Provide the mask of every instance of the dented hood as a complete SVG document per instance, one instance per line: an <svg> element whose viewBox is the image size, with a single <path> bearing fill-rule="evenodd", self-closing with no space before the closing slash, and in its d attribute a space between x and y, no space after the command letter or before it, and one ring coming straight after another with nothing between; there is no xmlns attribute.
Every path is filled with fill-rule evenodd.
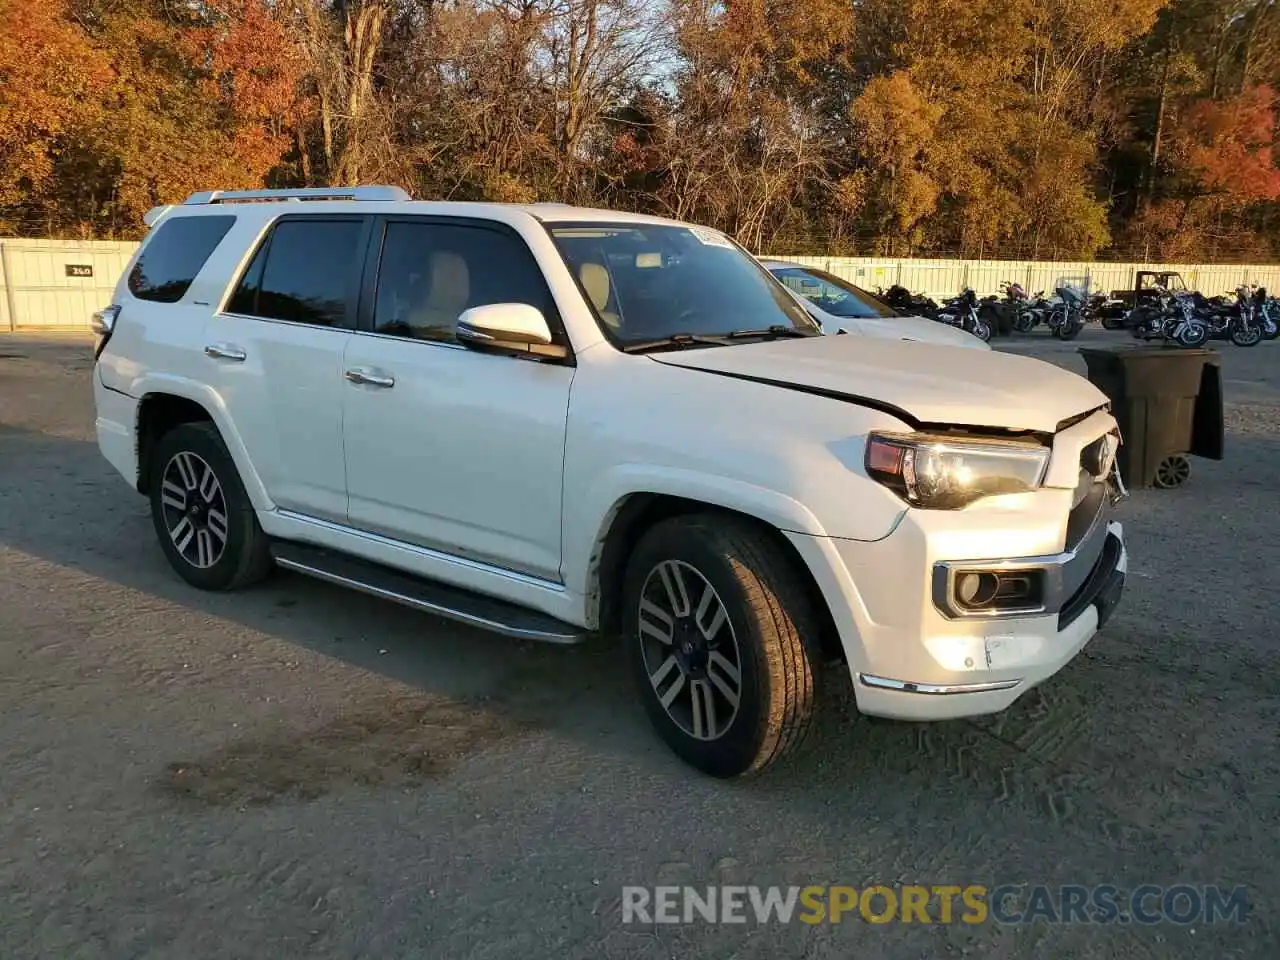
<svg viewBox="0 0 1280 960"><path fill-rule="evenodd" d="M993 427L1048 432L1105 404L1108 398L1085 378L1043 361L1023 356L929 344L846 336L820 336L809 338L771 341L650 354L659 363L823 395L891 412L917 424Z"/></svg>

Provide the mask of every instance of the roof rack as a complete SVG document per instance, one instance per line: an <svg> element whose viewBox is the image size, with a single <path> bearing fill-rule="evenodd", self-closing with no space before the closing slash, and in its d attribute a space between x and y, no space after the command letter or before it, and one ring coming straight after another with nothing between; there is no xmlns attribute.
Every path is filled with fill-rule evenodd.
<svg viewBox="0 0 1280 960"><path fill-rule="evenodd" d="M195 205L249 202L349 200L354 201L407 201L413 198L401 187L382 185L366 186L336 187L321 187L294 189L276 189L245 191L204 191L191 194L183 205Z"/></svg>

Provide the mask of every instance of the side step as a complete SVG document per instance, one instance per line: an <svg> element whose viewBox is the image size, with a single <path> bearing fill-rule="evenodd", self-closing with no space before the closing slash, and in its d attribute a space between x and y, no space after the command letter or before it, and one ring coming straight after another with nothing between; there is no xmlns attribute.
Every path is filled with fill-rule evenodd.
<svg viewBox="0 0 1280 960"><path fill-rule="evenodd" d="M588 633L583 629L545 614L458 588L423 579L374 563L304 544L279 541L272 544L273 556L280 567L389 600L438 616L510 637L562 644L576 644L586 639Z"/></svg>

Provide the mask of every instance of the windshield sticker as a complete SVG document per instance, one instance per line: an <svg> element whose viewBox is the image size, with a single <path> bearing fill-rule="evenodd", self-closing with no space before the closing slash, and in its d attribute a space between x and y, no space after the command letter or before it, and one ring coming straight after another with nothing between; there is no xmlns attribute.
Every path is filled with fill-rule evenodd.
<svg viewBox="0 0 1280 960"><path fill-rule="evenodd" d="M732 245L728 239L723 235L715 231L704 228L696 227L690 227L689 232L704 245L717 246L732 249Z"/></svg>

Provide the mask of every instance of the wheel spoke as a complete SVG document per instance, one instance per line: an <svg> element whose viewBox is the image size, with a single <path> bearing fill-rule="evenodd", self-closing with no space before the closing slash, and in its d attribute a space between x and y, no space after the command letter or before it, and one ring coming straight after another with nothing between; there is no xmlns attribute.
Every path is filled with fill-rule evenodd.
<svg viewBox="0 0 1280 960"><path fill-rule="evenodd" d="M669 615L651 601L642 598L639 607L639 632L643 635L647 635L667 645L672 644L674 636L674 621Z"/></svg>
<svg viewBox="0 0 1280 960"><path fill-rule="evenodd" d="M212 538L207 530L199 530L196 534L197 565L203 568L212 565L214 556L214 548Z"/></svg>
<svg viewBox="0 0 1280 960"><path fill-rule="evenodd" d="M226 543L228 533L228 527L226 515L217 509L210 508L207 515L208 530L219 546Z"/></svg>
<svg viewBox="0 0 1280 960"><path fill-rule="evenodd" d="M675 678L668 688L665 694L660 694L660 701L664 708L669 709L671 704L685 687L685 675L677 672Z"/></svg>
<svg viewBox="0 0 1280 960"><path fill-rule="evenodd" d="M185 555L186 548L190 543L195 534L195 529L188 517L183 516L179 522L171 531L171 537L178 551Z"/></svg>
<svg viewBox="0 0 1280 960"><path fill-rule="evenodd" d="M186 509L186 491L169 479L165 479L162 484L161 500L164 505L178 510Z"/></svg>
<svg viewBox="0 0 1280 960"><path fill-rule="evenodd" d="M184 452L174 456L173 463L184 487L188 492L197 489L198 481L195 466L189 453Z"/></svg>
<svg viewBox="0 0 1280 960"><path fill-rule="evenodd" d="M714 643L716 636L727 620L727 615L718 595L710 584L706 583L697 609L694 615L694 619L704 638L710 643Z"/></svg>
<svg viewBox="0 0 1280 960"><path fill-rule="evenodd" d="M206 503L212 503L220 488L216 476L211 468L206 463L199 482L199 491Z"/></svg>
<svg viewBox="0 0 1280 960"><path fill-rule="evenodd" d="M690 684L690 692L692 712L693 736L697 739L713 739L716 734L716 716L714 698L711 688L702 680L692 680Z"/></svg>
<svg viewBox="0 0 1280 960"><path fill-rule="evenodd" d="M724 697L731 707L736 708L739 702L741 681L740 670L718 651L712 650L709 656L707 666L707 678Z"/></svg>
<svg viewBox="0 0 1280 960"><path fill-rule="evenodd" d="M665 710L669 709L671 704L679 694L685 685L685 675L678 667L678 663L674 655L667 657L659 667L650 676L651 683ZM664 693L662 686L673 673L674 675Z"/></svg>
<svg viewBox="0 0 1280 960"><path fill-rule="evenodd" d="M688 595L680 565L673 561L666 561L658 566L657 570L664 586L672 612L675 617L684 617L689 615L691 608L691 603Z"/></svg>

